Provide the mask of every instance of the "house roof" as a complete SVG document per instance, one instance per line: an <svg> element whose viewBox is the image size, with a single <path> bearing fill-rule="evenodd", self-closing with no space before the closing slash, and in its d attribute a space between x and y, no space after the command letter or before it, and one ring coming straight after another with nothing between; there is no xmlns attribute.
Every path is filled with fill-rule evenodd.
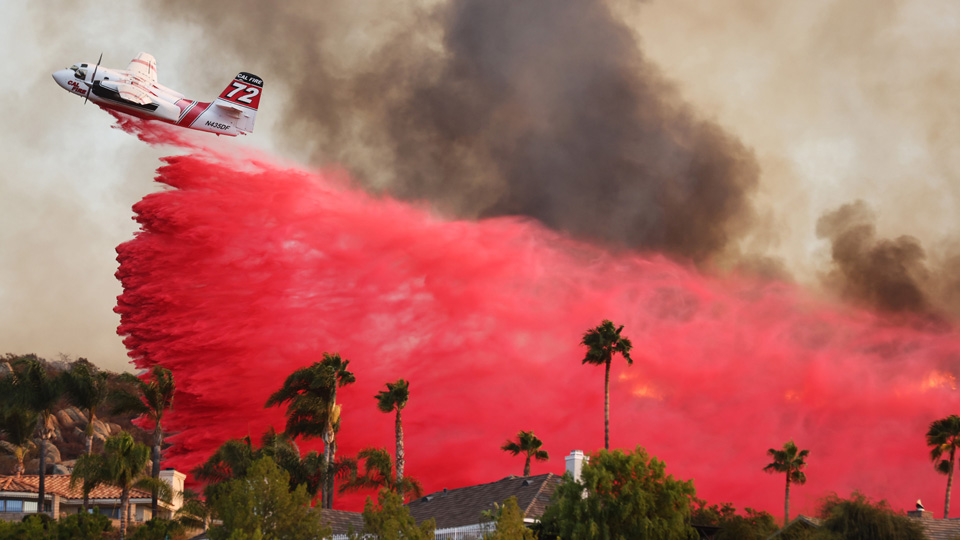
<svg viewBox="0 0 960 540"><path fill-rule="evenodd" d="M768 537L768 540L780 537L783 532L789 529L797 527L810 528L816 529L822 526L823 520L819 518L812 517L801 515L799 515L788 523L788 524Z"/></svg>
<svg viewBox="0 0 960 540"><path fill-rule="evenodd" d="M562 477L552 473L525 477L510 476L495 482L455 489L438 491L412 501L407 504L412 516L419 522L432 518L436 520L436 528L445 528L477 524L483 520L483 512L493 510L494 503L501 504L509 497L516 496L518 505L526 518L538 518L542 516L556 487L560 484Z"/></svg>
<svg viewBox="0 0 960 540"><path fill-rule="evenodd" d="M951 540L960 537L960 518L950 518L946 519L923 519L919 520L927 537L931 540Z"/></svg>
<svg viewBox="0 0 960 540"><path fill-rule="evenodd" d="M63 498L82 500L83 496L81 485L77 485L74 489L70 489L70 475L45 475L45 491L49 494L56 494ZM0 492L16 492L39 493L39 475L23 475L18 478L14 476L0 476ZM90 492L89 499L119 499L121 495L120 488L107 485L99 485ZM130 498L151 498L150 492L134 488L130 492Z"/></svg>
<svg viewBox="0 0 960 540"><path fill-rule="evenodd" d="M362 513L349 511L326 509L321 509L321 521L332 528L333 534L347 534L352 527L353 531L358 533L362 531L364 526L364 521Z"/></svg>

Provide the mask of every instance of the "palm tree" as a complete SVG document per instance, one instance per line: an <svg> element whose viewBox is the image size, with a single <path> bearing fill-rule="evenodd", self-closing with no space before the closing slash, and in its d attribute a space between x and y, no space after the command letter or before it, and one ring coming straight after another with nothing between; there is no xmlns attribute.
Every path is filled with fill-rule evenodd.
<svg viewBox="0 0 960 540"><path fill-rule="evenodd" d="M339 428L340 414L340 406L336 401L338 388L355 382L355 377L347 368L350 361L342 359L338 353L331 354L324 352L322 361L297 370L286 379L282 387L271 395L266 402L265 407L278 406L288 402L286 432L294 437L312 438L320 436L324 443L325 484L322 491L322 508L332 509L335 469L336 433Z"/></svg>
<svg viewBox="0 0 960 540"><path fill-rule="evenodd" d="M107 399L109 391L108 382L108 374L99 370L85 358L81 358L71 364L69 371L63 372L63 381L64 389L71 403L78 408L88 412L88 420L84 431L86 448L84 453L88 454L92 453L92 447L94 432L94 425L97 418L97 410Z"/></svg>
<svg viewBox="0 0 960 540"><path fill-rule="evenodd" d="M18 479L25 471L24 462L36 449L36 445L30 440L37 426L36 413L27 409L15 407L10 407L0 410L0 432L6 440L0 441L0 448L14 456L17 461L14 473Z"/></svg>
<svg viewBox="0 0 960 540"><path fill-rule="evenodd" d="M356 460L350 460L348 464L349 472L348 480L341 485L339 489L340 493L370 489L378 490L382 488L392 491L396 491L402 497L404 493L414 498L422 497L422 485L416 480L408 476L397 481L390 456L384 448L365 448L359 452ZM358 474L358 462L361 458L364 462L364 471L362 475Z"/></svg>
<svg viewBox="0 0 960 540"><path fill-rule="evenodd" d="M611 321L604 319L600 325L584 333L580 344L588 348L582 364L605 365L604 394L604 429L605 449L609 451L609 383L610 371L613 355L618 353L627 361L628 365L632 365L632 360L629 353L632 348L631 340L620 334L624 326L615 327Z"/></svg>
<svg viewBox="0 0 960 540"><path fill-rule="evenodd" d="M271 427L261 438L261 446L257 449L249 436L242 439L231 439L222 444L206 461L192 471L197 479L207 483L204 493L208 500L214 500L218 494L218 486L229 480L245 477L254 462L266 456L271 458L290 475L290 491L294 491L301 483L312 497L316 497L324 483L326 474L323 460L315 450L301 457L299 449L291 437L284 433L278 433ZM335 472L343 469L343 465L335 462L334 467Z"/></svg>
<svg viewBox="0 0 960 540"><path fill-rule="evenodd" d="M124 538L129 518L129 502L131 489L138 488L157 493L167 498L171 495L169 486L164 482L147 474L146 469L151 460L151 449L143 444L135 442L130 433L122 432L105 440L103 454L86 454L79 457L75 468L71 476L71 488L82 481L85 491L99 484L107 484L120 488L120 537Z"/></svg>
<svg viewBox="0 0 960 540"><path fill-rule="evenodd" d="M128 373L122 375L121 380L133 386L135 390L123 389L113 394L114 406L114 413L132 413L147 417L154 426L152 456L152 479L159 481L161 453L163 438L162 422L165 412L172 407L176 388L171 371L160 366L153 366L149 378L139 378ZM158 515L158 494L153 491L151 501L152 516Z"/></svg>
<svg viewBox="0 0 960 540"><path fill-rule="evenodd" d="M211 520L211 506L196 492L189 489L185 489L182 494L183 498L183 506L175 513L175 518L179 523L185 527L193 529L202 529L205 533Z"/></svg>
<svg viewBox="0 0 960 540"><path fill-rule="evenodd" d="M809 453L809 450L799 450L792 440L784 444L783 448L779 450L771 448L766 453L773 458L773 462L765 466L763 470L769 473L785 473L786 479L784 527L789 523L789 508L790 484L795 483L799 485L805 484L806 480L805 474L802 470L806 465L804 460Z"/></svg>
<svg viewBox="0 0 960 540"><path fill-rule="evenodd" d="M535 459L538 461L546 461L550 458L547 452L540 449L543 443L539 438L534 435L533 431L521 431L518 433L516 442L508 440L501 446L501 449L515 456L522 452L526 454L523 476L530 476L531 459Z"/></svg>
<svg viewBox="0 0 960 540"><path fill-rule="evenodd" d="M944 519L949 518L949 513L953 475L955 467L955 457L956 451L960 446L960 416L951 415L945 418L931 422L926 437L926 444L932 448L930 454L937 471L948 476L947 483L945 501ZM949 456L949 459L940 460L946 452Z"/></svg>
<svg viewBox="0 0 960 540"><path fill-rule="evenodd" d="M15 371L10 377L5 378L1 392L10 397L10 405L30 411L35 415L35 432L39 442L38 512L44 512L46 455L46 443L53 436L52 422L53 410L61 396L62 390L58 380L48 376L45 365L34 355L26 355L14 361L20 369Z"/></svg>
<svg viewBox="0 0 960 540"><path fill-rule="evenodd" d="M396 447L395 461L396 465L396 486L401 489L405 462L404 458L403 435L401 412L408 402L409 396L409 383L402 378L393 383L386 383L386 390L379 392L375 397L378 401L378 407L381 412L388 413L396 410L395 425ZM404 493L400 492L401 498Z"/></svg>

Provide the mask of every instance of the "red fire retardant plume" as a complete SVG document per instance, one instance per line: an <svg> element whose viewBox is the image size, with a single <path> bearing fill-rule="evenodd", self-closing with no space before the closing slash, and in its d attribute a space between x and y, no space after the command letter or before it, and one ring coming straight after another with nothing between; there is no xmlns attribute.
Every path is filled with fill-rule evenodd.
<svg viewBox="0 0 960 540"><path fill-rule="evenodd" d="M343 389L339 454L348 456L371 444L393 449L393 416L377 411L374 395L390 380L409 379L411 399L404 413L407 471L430 491L493 481L522 471L522 459L500 451L498 446L521 430L534 430L552 456L548 463L533 463L533 474L564 471L563 459L572 449L596 450L603 445L603 369L582 364L582 332L608 318L622 325L634 344L632 368L616 358L611 379L611 445L620 449L642 445L666 462L673 476L694 480L699 497L780 512L784 478L763 473L767 450L791 439L809 451L808 484L792 490L793 509L809 512L831 490L845 496L855 489L903 509L920 497L939 516L946 481L930 463L923 435L932 420L960 411L956 387L960 342L956 329L895 324L878 315L820 301L793 286L752 280L710 278L656 254L615 253L567 238L524 219L450 221L421 207L352 189L342 176L282 165L264 156L240 157L222 150L236 142L194 138L125 118L121 125L151 143L178 143L188 154L165 158L156 181L172 188L148 195L133 207L142 232L118 248L123 294L118 298L119 328L137 368L160 365L174 371L178 393L165 427L173 433L165 464L186 471L207 458L226 438L258 436L270 425L283 429L282 409L262 406L293 370L320 360L324 350L347 357L358 382ZM337 507L358 508L362 498L339 499Z"/></svg>

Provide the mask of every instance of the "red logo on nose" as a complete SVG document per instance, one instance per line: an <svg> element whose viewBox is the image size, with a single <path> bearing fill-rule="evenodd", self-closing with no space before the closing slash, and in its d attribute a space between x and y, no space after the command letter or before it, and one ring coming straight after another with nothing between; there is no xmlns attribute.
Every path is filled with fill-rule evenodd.
<svg viewBox="0 0 960 540"><path fill-rule="evenodd" d="M86 89L82 88L80 84L74 80L70 80L67 84L71 87L71 91L75 92L81 95L85 95L87 91Z"/></svg>

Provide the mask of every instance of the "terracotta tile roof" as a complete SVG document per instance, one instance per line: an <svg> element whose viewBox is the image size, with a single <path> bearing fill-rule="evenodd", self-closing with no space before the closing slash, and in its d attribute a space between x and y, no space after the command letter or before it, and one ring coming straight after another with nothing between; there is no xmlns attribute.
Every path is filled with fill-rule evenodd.
<svg viewBox="0 0 960 540"><path fill-rule="evenodd" d="M47 493L56 494L66 499L74 499L83 500L81 486L77 485L75 489L71 489L69 485L70 481L70 475L45 475L45 489ZM8 491L37 493L39 489L39 475L23 475L18 479L13 476L0 476L0 491ZM107 485L100 485L90 492L90 499L119 499L121 492L119 488ZM151 498L151 493L138 489L131 489L130 498Z"/></svg>
<svg viewBox="0 0 960 540"><path fill-rule="evenodd" d="M364 526L363 513L329 509L324 509L319 512L321 512L321 519L324 524L329 525L332 529L333 534L346 534L350 531L351 525L354 532L361 532Z"/></svg>
<svg viewBox="0 0 960 540"><path fill-rule="evenodd" d="M920 521L926 535L931 540L953 540L960 537L960 518L951 518L947 519L921 519Z"/></svg>
<svg viewBox="0 0 960 540"><path fill-rule="evenodd" d="M412 501L407 504L411 514L418 522L431 518L435 518L437 528L456 527L481 523L483 512L494 509L494 503L500 504L511 496L516 496L518 505L527 518L539 518L544 512L552 494L563 478L553 473L546 474L526 477L510 476L496 482L436 492Z"/></svg>

